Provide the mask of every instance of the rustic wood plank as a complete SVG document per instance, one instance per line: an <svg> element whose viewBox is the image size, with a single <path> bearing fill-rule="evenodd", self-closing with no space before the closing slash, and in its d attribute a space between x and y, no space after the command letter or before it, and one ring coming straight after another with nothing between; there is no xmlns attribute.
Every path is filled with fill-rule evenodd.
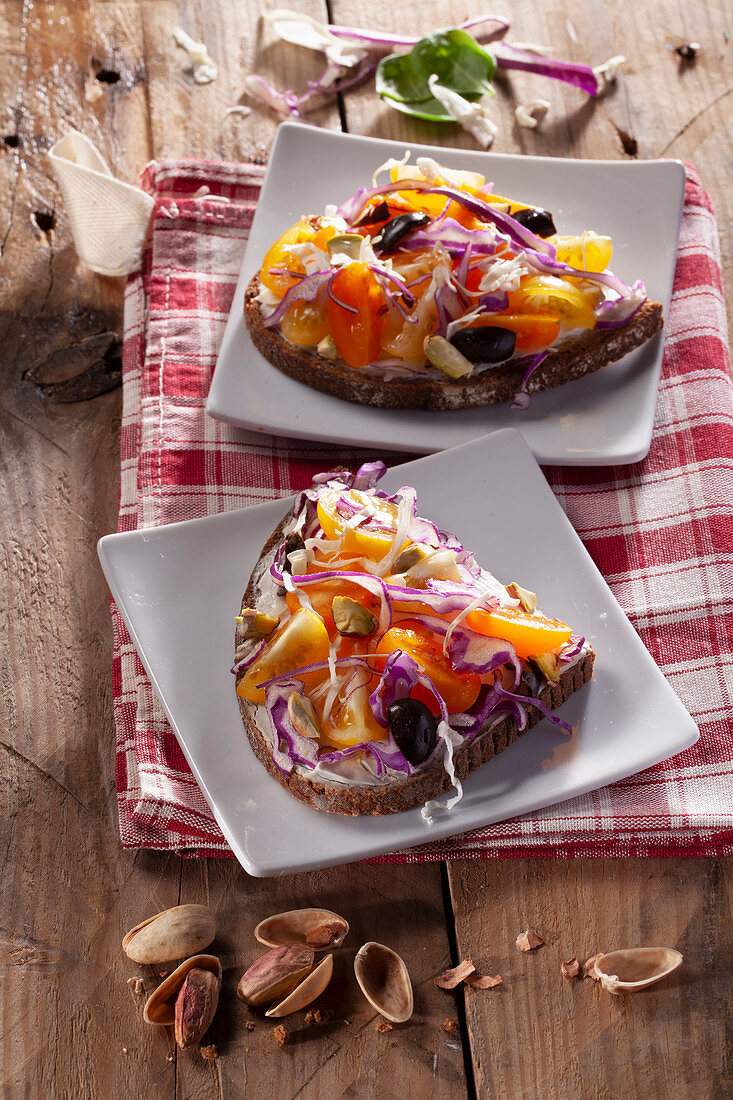
<svg viewBox="0 0 733 1100"><path fill-rule="evenodd" d="M459 949L490 974L501 973L505 984L495 990L465 993L477 1092L481 1097L523 1100L540 1096L565 1100L595 1096L629 1100L642 1096L679 1100L728 1096L733 1088L733 1062L726 1034L733 991L728 945L733 893L733 863L729 860L518 860L452 863L449 869ZM565 981L559 964L576 953L580 962L601 950L656 945L677 947L685 957L682 969L658 985L628 997L614 997L590 979ZM514 939L530 924L545 940L545 945L526 954L517 950Z"/></svg>
<svg viewBox="0 0 733 1100"><path fill-rule="evenodd" d="M214 1067L194 1051L178 1052L178 1096L236 1096L243 1082L266 1090L276 1078L278 1099L376 1095L394 1099L415 1088L423 1095L460 1097L465 1094L463 1059L460 1037L443 1032L440 1026L446 1016L456 1016L454 998L436 989L431 978L449 959L444 910L436 865L410 866L362 864L270 880L251 879L231 860L185 862L181 888L182 900L203 900L215 909L220 933L217 941L225 971L220 1013L207 1038L218 1047L219 1059ZM250 1009L236 998L236 985L247 967L266 950L253 939L253 928L264 916L311 904L330 908L344 915L352 927L343 948L336 953L334 979L314 1006L334 1014L331 1022L307 1027L304 1011L280 1021L268 1020L263 1011ZM360 994L353 972L353 958L360 945L372 939L386 944L400 953L408 964L416 996L413 1020L384 1034L375 1030L379 1017ZM272 1036L275 1023L283 1023L290 1033L290 1044L281 1050ZM165 1047L164 1037L153 1037L152 1058Z"/></svg>

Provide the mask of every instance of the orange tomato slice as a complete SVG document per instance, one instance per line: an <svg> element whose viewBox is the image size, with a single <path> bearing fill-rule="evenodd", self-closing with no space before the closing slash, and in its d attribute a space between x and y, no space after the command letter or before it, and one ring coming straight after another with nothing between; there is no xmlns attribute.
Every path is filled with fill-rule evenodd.
<svg viewBox="0 0 733 1100"><path fill-rule="evenodd" d="M328 304L328 318L330 330L340 356L350 366L356 368L363 367L375 361L379 357L384 319L382 308L385 304L385 295L375 275L365 262L354 261L341 269L334 278L330 288L336 301L329 297Z"/></svg>
<svg viewBox="0 0 733 1100"><path fill-rule="evenodd" d="M385 633L376 648L376 654L386 656L400 649L413 658L431 680L442 697L450 714L465 711L477 699L481 686L480 677L474 673L457 671L453 669L448 658L442 653L440 640L419 622L405 620ZM437 715L440 709L432 693L418 685L411 693L412 697L420 699Z"/></svg>
<svg viewBox="0 0 733 1100"><path fill-rule="evenodd" d="M537 614L529 615L520 608L510 608L502 607L491 611L479 610L472 611L466 617L466 625L477 633L490 637L503 639L513 644L520 659L556 650L571 638L572 628L555 619L549 619Z"/></svg>
<svg viewBox="0 0 733 1100"><path fill-rule="evenodd" d="M516 334L516 351L521 352L536 350L549 346L557 338L560 328L558 318L550 313L497 313L489 316L477 318L469 327L499 327L509 329Z"/></svg>
<svg viewBox="0 0 733 1100"><path fill-rule="evenodd" d="M332 603L335 596L347 596L364 606L378 617L380 608L380 601L378 597L356 583L334 578L329 580L307 586L303 590L307 595L315 612L320 615L331 637L335 636L336 631L332 613ZM286 602L291 614L295 614L301 606L298 596L295 592L287 591ZM361 643L359 651L365 651L367 643L367 639L355 639ZM344 651L343 656L348 655Z"/></svg>

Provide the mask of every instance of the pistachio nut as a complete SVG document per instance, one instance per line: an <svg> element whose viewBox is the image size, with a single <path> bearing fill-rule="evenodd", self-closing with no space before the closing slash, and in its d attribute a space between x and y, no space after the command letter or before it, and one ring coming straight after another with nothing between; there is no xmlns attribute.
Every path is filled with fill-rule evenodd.
<svg viewBox="0 0 733 1100"><path fill-rule="evenodd" d="M316 349L319 357L329 360L335 360L338 356L337 348L334 340L329 332L318 344Z"/></svg>
<svg viewBox="0 0 733 1100"><path fill-rule="evenodd" d="M321 733L321 727L313 705L310 699L294 691L288 700L288 714L296 730L301 736L317 739Z"/></svg>
<svg viewBox="0 0 733 1100"><path fill-rule="evenodd" d="M548 681L553 682L557 681L560 677L562 670L554 653L550 652L542 654L534 655L531 659L544 675Z"/></svg>
<svg viewBox="0 0 733 1100"><path fill-rule="evenodd" d="M143 964L163 963L190 956L201 950L212 942L216 934L215 917L208 907L197 904L188 904L171 908L146 919L128 932L122 940L123 951L134 961Z"/></svg>
<svg viewBox="0 0 733 1100"><path fill-rule="evenodd" d="M413 544L404 549L398 554L393 566L393 574L399 574L404 573L416 565L426 557L429 552L426 548L419 544Z"/></svg>
<svg viewBox="0 0 733 1100"><path fill-rule="evenodd" d="M200 954L187 959L162 982L151 994L143 1009L143 1018L147 1023L164 1026L176 1024L176 1005L177 999L189 973L195 970L212 972L220 989L222 976L222 969L218 958L212 955Z"/></svg>
<svg viewBox="0 0 733 1100"><path fill-rule="evenodd" d="M426 357L431 364L452 379L458 379L467 377L473 373L473 364L452 344L442 336L434 335L425 339L423 347Z"/></svg>
<svg viewBox="0 0 733 1100"><path fill-rule="evenodd" d="M236 639L238 643L250 638L259 638L267 636L273 632L280 622L279 617L272 616L252 608L242 607L240 616L236 617L237 626Z"/></svg>
<svg viewBox="0 0 733 1100"><path fill-rule="evenodd" d="M347 596L334 596L332 603L332 614L336 628L341 636L352 637L369 637L377 631L378 620L374 614L357 601Z"/></svg>
<svg viewBox="0 0 733 1100"><path fill-rule="evenodd" d="M335 235L326 242L327 249L332 260L335 255L345 255L352 260L358 260L360 255L363 238L360 234L350 234L349 233Z"/></svg>
<svg viewBox="0 0 733 1100"><path fill-rule="evenodd" d="M197 1046L210 1025L216 1012L222 980L212 971L196 967L189 970L176 998L174 1013L175 1037L178 1046L182 1048Z"/></svg>
<svg viewBox="0 0 733 1100"><path fill-rule="evenodd" d="M253 963L241 978L237 990L238 997L252 1006L258 1006L278 999L288 994L312 970L314 958L314 950L304 946L291 944L277 947L268 952Z"/></svg>
<svg viewBox="0 0 733 1100"><path fill-rule="evenodd" d="M522 587L516 582L512 582L505 586L507 592L512 598L517 599L524 610L531 614L536 610L537 604L537 598L535 593Z"/></svg>

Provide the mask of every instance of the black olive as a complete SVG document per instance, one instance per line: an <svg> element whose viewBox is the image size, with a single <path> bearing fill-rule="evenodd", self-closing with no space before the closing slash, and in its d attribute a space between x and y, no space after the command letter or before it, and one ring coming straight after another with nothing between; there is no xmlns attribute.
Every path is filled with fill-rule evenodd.
<svg viewBox="0 0 733 1100"><path fill-rule="evenodd" d="M435 747L437 740L437 722L427 705L417 699L406 698L395 701L386 709L390 728L397 746L411 765L418 765L429 757Z"/></svg>
<svg viewBox="0 0 733 1100"><path fill-rule="evenodd" d="M520 224L540 238L546 238L553 235L557 232L551 213L541 208L525 208L510 216Z"/></svg>
<svg viewBox="0 0 733 1100"><path fill-rule="evenodd" d="M477 364L492 364L502 362L510 358L514 353L516 345L516 335L513 331L500 327L482 326L474 328L468 328L457 331L452 337L450 342L471 362Z"/></svg>
<svg viewBox="0 0 733 1100"><path fill-rule="evenodd" d="M381 231L372 241L376 251L384 252L391 251L408 233L424 226L430 222L430 217L424 213L413 212L399 215L392 219L383 227Z"/></svg>
<svg viewBox="0 0 733 1100"><path fill-rule="evenodd" d="M282 572L287 572L292 574L292 566L289 560L289 553L305 549L305 543L302 537L296 532L290 532L285 539L285 546L281 569Z"/></svg>
<svg viewBox="0 0 733 1100"><path fill-rule="evenodd" d="M389 218L389 207L385 201L381 201L375 206L363 212L352 225L357 226L373 224L387 221Z"/></svg>

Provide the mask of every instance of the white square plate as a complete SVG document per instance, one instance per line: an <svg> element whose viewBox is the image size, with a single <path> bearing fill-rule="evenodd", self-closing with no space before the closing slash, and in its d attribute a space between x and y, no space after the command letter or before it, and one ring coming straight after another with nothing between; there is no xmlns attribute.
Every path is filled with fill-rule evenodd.
<svg viewBox="0 0 733 1100"><path fill-rule="evenodd" d="M369 185L375 168L390 156L401 157L408 147L414 157L429 154L449 166L482 172L500 191L552 210L560 233L577 233L590 228L614 238L613 271L627 281L644 280L650 297L669 307L685 181L684 168L679 161L636 162L586 161L486 153L411 145L315 129L287 122L279 126L209 395L207 411L217 419L277 435L427 453L451 447L500 427L516 427L539 462L566 465L626 464L645 457L650 444L663 348L661 335L617 362L593 374L532 398L528 411L512 410L508 404L454 412L394 411L356 405L319 392L280 374L252 345L243 316L244 292L271 244L303 214L322 212L327 202L341 203L361 186Z"/></svg>
<svg viewBox="0 0 733 1100"><path fill-rule="evenodd" d="M405 483L417 487L419 512L455 534L476 553L477 560L503 580L516 579L539 594L541 607L590 639L597 653L595 679L570 699L561 711L575 731L571 739L546 720L467 779L463 801L429 826L416 809L392 816L351 818L322 813L301 804L268 775L251 750L240 719L231 669L235 615L261 548L293 498L163 527L109 535L100 540L99 555L109 586L186 757L226 839L247 871L259 877L345 863L457 834L567 799L630 775L690 746L698 737L696 726L654 663L582 545L520 436L506 429L442 453L391 469L382 484L392 492Z"/></svg>

